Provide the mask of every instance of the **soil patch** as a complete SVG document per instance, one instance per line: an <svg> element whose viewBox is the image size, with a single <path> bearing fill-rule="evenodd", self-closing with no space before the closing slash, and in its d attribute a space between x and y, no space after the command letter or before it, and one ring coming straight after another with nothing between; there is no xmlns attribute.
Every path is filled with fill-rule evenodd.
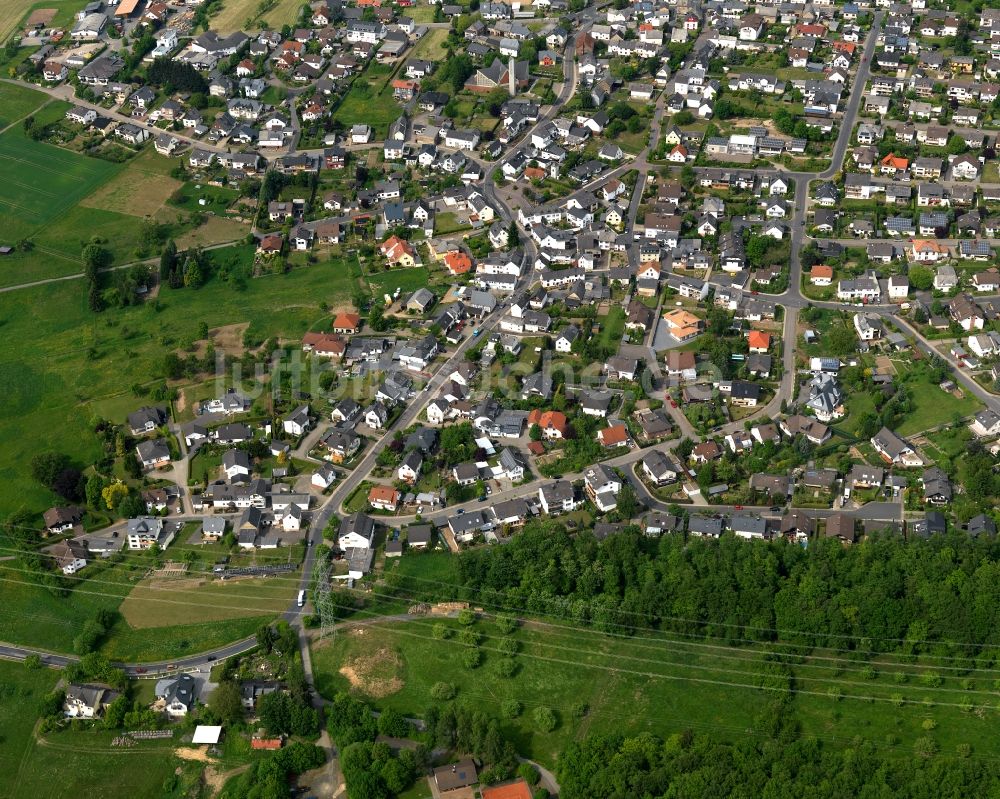
<svg viewBox="0 0 1000 799"><path fill-rule="evenodd" d="M190 747L180 747L175 750L174 754L179 758L184 760L211 763L215 762L214 758L210 757L205 749Z"/></svg>
<svg viewBox="0 0 1000 799"><path fill-rule="evenodd" d="M30 30L38 26L45 27L49 25L57 13L57 9L51 8L43 8L32 11L26 21L25 28Z"/></svg>
<svg viewBox="0 0 1000 799"><path fill-rule="evenodd" d="M371 654L355 657L345 663L339 671L350 683L356 689L375 699L383 698L398 692L403 688L403 680L397 675L403 664L398 654L387 648L381 648Z"/></svg>
<svg viewBox="0 0 1000 799"><path fill-rule="evenodd" d="M896 374L896 368L889 356L881 355L876 358L876 366L880 374Z"/></svg>
<svg viewBox="0 0 1000 799"><path fill-rule="evenodd" d="M244 340L244 335L250 324L249 322L233 324L211 329L209 335L216 350L235 357L241 357L245 353Z"/></svg>

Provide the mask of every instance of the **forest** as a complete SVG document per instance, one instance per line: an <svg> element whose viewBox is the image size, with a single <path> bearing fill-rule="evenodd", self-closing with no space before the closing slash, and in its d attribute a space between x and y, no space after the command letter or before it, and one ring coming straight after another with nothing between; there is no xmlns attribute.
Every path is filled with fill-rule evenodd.
<svg viewBox="0 0 1000 799"><path fill-rule="evenodd" d="M725 743L703 734L680 733L664 741L647 734L632 738L593 735L570 744L559 760L557 774L564 799L644 797L670 799L694 799L722 797L740 799L783 799L808 796L817 799L938 799L995 796L1000 779L1000 770L994 762L975 759L942 759L886 757L870 744L860 742L850 748L831 748L814 739L799 739L783 731L779 739L756 740L749 736L736 743Z"/></svg>
<svg viewBox="0 0 1000 799"><path fill-rule="evenodd" d="M944 654L994 663L1000 610L1000 544L994 540L974 540L958 532L925 541L906 541L887 532L848 548L832 540L815 540L806 548L781 541L750 544L727 535L718 540L684 540L682 536L646 537L635 527L599 542L588 531L571 536L557 520L534 521L506 545L463 552L458 562L459 584L452 587L405 577L393 579L394 586L412 599L429 597L467 599L488 609L560 619L571 625L591 625L601 631L627 634L639 628L718 638L733 644L765 641L875 653Z"/></svg>

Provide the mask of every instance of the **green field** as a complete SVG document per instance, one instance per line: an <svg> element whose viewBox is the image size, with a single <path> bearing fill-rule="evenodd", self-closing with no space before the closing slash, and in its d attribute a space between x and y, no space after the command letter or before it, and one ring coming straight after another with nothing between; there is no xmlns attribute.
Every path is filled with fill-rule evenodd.
<svg viewBox="0 0 1000 799"><path fill-rule="evenodd" d="M101 650L110 657L131 662L167 659L200 652L254 634L262 616L273 616L288 607L297 588L296 575L283 580L218 582L192 578L145 579L152 561L147 553L128 552L114 564L98 562L80 573L67 597L57 596L31 582L33 575L14 563L0 564L0 578L5 605L0 620L0 639L59 652L73 652L73 641L84 622L102 608L119 610L122 615L107 637ZM206 572L222 549L204 549L190 568ZM293 562L301 558L301 547L279 552L281 556L291 555ZM180 557L184 544L175 544L170 551L171 557Z"/></svg>
<svg viewBox="0 0 1000 799"><path fill-rule="evenodd" d="M0 130L12 125L30 114L48 101L48 97L40 91L12 84L0 83Z"/></svg>
<svg viewBox="0 0 1000 799"><path fill-rule="evenodd" d="M4 732L0 738L0 795L11 797L23 771L22 764L32 745L31 741L32 731L43 697L53 689L58 678L58 672L47 670L29 670L19 663L8 661L0 661L0 728Z"/></svg>
<svg viewBox="0 0 1000 799"><path fill-rule="evenodd" d="M186 792L198 778L201 764L183 764L172 755L176 741L151 741L126 749L110 747L113 732L72 729L48 734L39 740L34 737L34 727L39 715L42 699L55 687L60 672L47 669L29 670L18 662L0 661L0 782L0 795L9 799L71 799L82 796L106 799L124 797L177 797L193 795ZM167 786L178 766L182 769L175 787Z"/></svg>
<svg viewBox="0 0 1000 799"><path fill-rule="evenodd" d="M394 67L373 63L352 82L351 87L334 113L333 118L348 128L362 120L374 130L374 140L379 141L387 135L389 125L400 116L401 109L394 99L391 83Z"/></svg>
<svg viewBox="0 0 1000 799"><path fill-rule="evenodd" d="M448 31L444 29L431 29L419 40L409 55L409 59L422 59L434 61L440 61L445 59L446 53L443 45L447 39Z"/></svg>
<svg viewBox="0 0 1000 799"><path fill-rule="evenodd" d="M60 219L83 198L116 173L121 167L110 163L76 154L58 147L28 139L19 128L12 128L0 136L0 203L5 215L5 235L15 240L45 228L53 220Z"/></svg>
<svg viewBox="0 0 1000 799"><path fill-rule="evenodd" d="M961 398L943 390L922 375L906 383L914 402L915 408L899 427L897 432L905 437L944 424L950 424L955 416L969 416L979 411L983 406L979 400L966 391Z"/></svg>
<svg viewBox="0 0 1000 799"><path fill-rule="evenodd" d="M82 796L116 799L120 797L180 797L194 795L203 764L180 761L172 754L178 740L146 741L131 748L115 748L110 745L116 733L109 731L70 730L46 735L39 743L31 743L15 782L13 792L4 795L16 799L30 799L41 797L48 799L69 799Z"/></svg>
<svg viewBox="0 0 1000 799"><path fill-rule="evenodd" d="M418 716L435 702L429 694L434 683L447 682L457 687L457 698L499 718L504 701L517 699L524 711L518 719L505 722L505 732L522 754L551 766L568 741L589 733L615 732L627 735L648 731L664 736L687 729L714 731L727 740L766 732L763 718L780 698L789 700L783 711L801 722L803 734L846 746L859 737L889 751L911 752L915 740L930 733L943 752L952 753L959 744L969 743L978 756L995 756L1000 749L989 732L995 721L991 674L983 672L961 679L946 672L942 681L931 688L921 664L876 663L868 673L865 662L822 652L805 661L786 665L766 660L759 650L725 646L718 642L673 640L652 636L629 638L603 636L595 631L529 623L511 636L518 642L517 672L505 679L495 673L501 636L492 621L479 621L472 627L482 635L483 662L475 669L467 669L461 660L468 647L458 639L459 623L420 617L410 622L373 626L345 632L314 647L313 658L317 688L325 695L350 688L379 706ZM541 705L554 710L560 722L554 733L542 734L533 729L531 711ZM442 623L455 633L448 641L435 639L432 628Z"/></svg>

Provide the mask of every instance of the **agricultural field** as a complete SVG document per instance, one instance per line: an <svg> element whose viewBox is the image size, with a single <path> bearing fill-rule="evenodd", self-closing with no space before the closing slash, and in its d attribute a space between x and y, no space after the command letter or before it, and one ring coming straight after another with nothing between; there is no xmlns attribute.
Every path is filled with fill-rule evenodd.
<svg viewBox="0 0 1000 799"><path fill-rule="evenodd" d="M134 629L146 629L168 627L176 624L179 609L187 615L186 608L198 606L197 618L203 622L226 621L254 616L273 617L289 607L297 592L297 578L285 580L263 580L255 579L219 581L203 576L150 578L138 584L123 601L119 609L127 623Z"/></svg>
<svg viewBox="0 0 1000 799"><path fill-rule="evenodd" d="M116 257L124 257L138 240L138 227L136 219L121 213L80 205L81 200L94 193L122 172L123 166L77 154L61 148L28 139L18 125L0 135L0 209L4 214L4 243L12 244L22 239L30 239L33 245L29 251L15 253L5 258L0 276L0 286L4 286L78 273L82 270L81 249L94 236L105 238Z"/></svg>
<svg viewBox="0 0 1000 799"><path fill-rule="evenodd" d="M0 131L12 125L26 117L46 103L49 99L46 95L33 89L17 85L0 83Z"/></svg>
<svg viewBox="0 0 1000 799"><path fill-rule="evenodd" d="M298 17L302 4L299 0L234 0L224 0L221 11L211 17L211 28L225 34L250 28L267 28L278 29L287 24L294 24ZM254 24L247 27L247 21L253 19ZM263 14L258 14L262 8L268 8Z"/></svg>
<svg viewBox="0 0 1000 799"><path fill-rule="evenodd" d="M435 702L430 693L435 683L446 682L457 688L456 701L472 703L492 715L506 715L504 705L512 700L520 703L521 715L505 722L505 733L524 755L551 766L567 742L588 732L632 734L647 731L664 736L687 729L715 731L731 741L762 727L764 718L783 697L790 702L784 711L801 722L803 734L844 746L859 737L889 751L912 752L914 742L929 733L946 753L965 743L981 756L995 756L998 746L988 736L996 712L991 701L992 679L989 673L960 678L921 663L904 664L890 658L871 664L824 651L783 664L760 650L650 636L627 638L603 635L591 629L529 621L508 637L491 620L480 620L470 628L480 636L482 663L472 670L462 661L470 646L462 641L463 629L457 621L418 617L409 622L367 626L343 632L314 646L313 655L317 689L326 696L347 689L383 707L418 716ZM554 732L543 735L534 729L531 712L541 705L553 710L559 722ZM502 678L497 671L501 647L509 646L516 641L514 675ZM448 639L441 639L442 629L450 631Z"/></svg>
<svg viewBox="0 0 1000 799"><path fill-rule="evenodd" d="M120 171L121 167L96 159L85 157L46 143L32 141L18 128L12 128L0 136L0 208L4 208L6 235L14 240L32 235L59 218Z"/></svg>
<svg viewBox="0 0 1000 799"><path fill-rule="evenodd" d="M125 168L80 202L81 206L109 211L135 217L154 217L164 222L177 216L165 208L167 201L183 184L168 174L173 163L148 147L144 152L127 164Z"/></svg>

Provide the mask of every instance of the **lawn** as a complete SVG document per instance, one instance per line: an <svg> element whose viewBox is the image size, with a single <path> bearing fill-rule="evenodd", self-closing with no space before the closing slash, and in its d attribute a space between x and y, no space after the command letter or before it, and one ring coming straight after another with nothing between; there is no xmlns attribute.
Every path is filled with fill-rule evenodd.
<svg viewBox="0 0 1000 799"><path fill-rule="evenodd" d="M400 116L401 110L393 97L391 82L394 67L374 63L354 80L349 90L332 116L347 128L362 121L372 127L376 142L387 135L389 125Z"/></svg>
<svg viewBox="0 0 1000 799"><path fill-rule="evenodd" d="M375 701L378 706L417 716L434 703L429 694L434 683L446 682L456 686L458 699L499 717L505 700L520 701L524 714L504 723L504 731L522 754L551 766L567 742L587 732L632 734L648 731L664 736L690 729L712 729L731 741L758 729L760 714L795 685L788 709L802 724L802 733L847 746L859 736L877 746L909 752L917 739L928 734L927 719L943 752L954 752L957 744L970 743L978 755L990 756L1000 749L990 732L993 711L971 712L958 705L990 705L992 681L979 673L966 684L946 672L940 684L928 688L921 676L929 667L922 664L874 663L872 672L865 672L865 661L840 659L833 653L819 653L792 667L764 659L760 651L708 642L671 641L654 635L629 638L605 636L590 630L528 624L515 632L517 671L507 679L495 674L499 633L491 621L478 621L474 627L482 636L483 663L476 669L467 669L461 659L468 647L454 634L447 640L437 640L432 631L440 623L458 633L459 623L419 617L409 622L374 626L342 633L314 647L313 658L317 689L325 695L348 688ZM540 705L554 710L559 722L552 734L535 731L530 712Z"/></svg>
<svg viewBox="0 0 1000 799"><path fill-rule="evenodd" d="M905 437L944 424L950 424L955 416L967 417L977 412L984 406L979 400L967 392L960 398L949 392L943 390L937 385L922 375L906 383L914 402L915 409L899 426L897 432Z"/></svg>
<svg viewBox="0 0 1000 799"><path fill-rule="evenodd" d="M456 214L452 212L442 212L437 215L435 219L435 235L446 235L464 230L468 230L472 227L467 223L460 222Z"/></svg>
<svg viewBox="0 0 1000 799"><path fill-rule="evenodd" d="M597 337L598 344L604 348L616 351L624 331L625 319L625 314L624 309L620 306L613 306L607 315L601 322L601 329Z"/></svg>
<svg viewBox="0 0 1000 799"><path fill-rule="evenodd" d="M218 214L224 213L239 197L239 192L233 188L190 183L185 183L169 199L169 205L189 212L198 211L212 212Z"/></svg>
<svg viewBox="0 0 1000 799"><path fill-rule="evenodd" d="M33 89L11 84L0 83L0 129L5 128L24 118L43 105L49 99L47 95Z"/></svg>
<svg viewBox="0 0 1000 799"><path fill-rule="evenodd" d="M846 404L847 416L842 420L837 422L833 425L855 436L858 431L858 424L862 415L876 411L874 400L869 394L858 392L847 394Z"/></svg>
<svg viewBox="0 0 1000 799"><path fill-rule="evenodd" d="M405 295L429 284L429 271L427 267L415 267L398 269L366 275L366 280L371 289L373 296L377 298L386 293L392 295L398 287L401 291L401 299L405 299Z"/></svg>

